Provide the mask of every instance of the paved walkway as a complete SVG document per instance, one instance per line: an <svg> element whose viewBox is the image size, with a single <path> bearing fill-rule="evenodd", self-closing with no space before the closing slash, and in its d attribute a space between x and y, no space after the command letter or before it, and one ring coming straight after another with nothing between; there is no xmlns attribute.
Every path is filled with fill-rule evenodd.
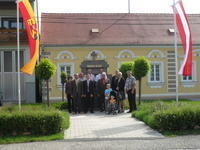
<svg viewBox="0 0 200 150"><path fill-rule="evenodd" d="M163 136L159 133L158 132L153 130L146 125L142 122L132 118L130 113L126 113L115 115L106 115L102 113L95 112L94 114L89 114L71 115L71 120L69 129L65 131L65 139L69 139L73 140L80 139L110 139L139 138L163 138Z"/></svg>

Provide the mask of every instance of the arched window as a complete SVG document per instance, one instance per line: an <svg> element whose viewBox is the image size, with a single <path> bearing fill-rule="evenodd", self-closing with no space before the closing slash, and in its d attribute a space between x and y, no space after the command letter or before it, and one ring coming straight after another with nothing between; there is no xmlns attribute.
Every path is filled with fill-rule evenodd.
<svg viewBox="0 0 200 150"><path fill-rule="evenodd" d="M64 51L59 52L55 58L53 59L71 59L72 60L76 58L72 52L66 50Z"/></svg>
<svg viewBox="0 0 200 150"><path fill-rule="evenodd" d="M153 50L148 53L147 58L164 58L165 57L164 53L159 50Z"/></svg>
<svg viewBox="0 0 200 150"><path fill-rule="evenodd" d="M135 53L134 55L133 51L126 49L125 50L121 50L116 57L116 58L120 59L118 58L135 58Z"/></svg>

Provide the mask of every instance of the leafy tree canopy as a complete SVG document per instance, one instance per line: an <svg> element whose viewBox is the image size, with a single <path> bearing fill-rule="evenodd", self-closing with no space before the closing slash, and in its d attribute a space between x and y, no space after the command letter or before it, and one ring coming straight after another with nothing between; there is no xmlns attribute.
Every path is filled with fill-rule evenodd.
<svg viewBox="0 0 200 150"><path fill-rule="evenodd" d="M138 57L134 60L133 73L136 79L138 80L147 75L151 68L150 61L144 57L142 56L140 57Z"/></svg>
<svg viewBox="0 0 200 150"><path fill-rule="evenodd" d="M42 58L38 65L37 66L36 70L36 74L39 78L41 80L49 80L51 77L56 71L56 67L50 60L46 58Z"/></svg>
<svg viewBox="0 0 200 150"><path fill-rule="evenodd" d="M123 63L122 63L119 69L120 72L122 72L124 78L126 79L127 77L127 71L133 71L134 62L125 62Z"/></svg>

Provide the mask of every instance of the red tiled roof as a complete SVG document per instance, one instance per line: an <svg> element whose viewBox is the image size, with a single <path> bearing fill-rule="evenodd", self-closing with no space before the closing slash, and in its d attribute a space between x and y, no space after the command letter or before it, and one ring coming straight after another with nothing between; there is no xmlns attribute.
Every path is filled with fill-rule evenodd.
<svg viewBox="0 0 200 150"><path fill-rule="evenodd" d="M169 34L168 28L173 28L173 14L109 14L96 14L98 13L90 14L70 14L42 13L41 34L41 44L64 45L97 45L112 44L110 45L119 44L173 44L174 38L173 34ZM200 44L200 14L196 14L194 15L188 15L190 25L191 25L193 44ZM99 29L99 33L91 33L92 28L96 28Z"/></svg>

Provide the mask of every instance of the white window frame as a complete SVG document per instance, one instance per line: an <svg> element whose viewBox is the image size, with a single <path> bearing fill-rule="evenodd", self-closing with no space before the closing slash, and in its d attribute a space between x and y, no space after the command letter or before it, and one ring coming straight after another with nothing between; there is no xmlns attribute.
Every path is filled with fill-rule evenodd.
<svg viewBox="0 0 200 150"><path fill-rule="evenodd" d="M71 74L69 75L73 75L74 73L74 63L68 63L64 62L66 63L61 63L57 64L57 86L61 86L61 78L60 80L61 69L59 69L63 66L70 66L71 68L70 67L71 71Z"/></svg>
<svg viewBox="0 0 200 150"><path fill-rule="evenodd" d="M195 86L197 82L197 78L196 65L196 61L192 61L192 80L184 80L182 75L181 77L181 81L183 86L186 87L195 87ZM182 63L184 61L181 61L181 65Z"/></svg>
<svg viewBox="0 0 200 150"><path fill-rule="evenodd" d="M152 88L161 88L163 86L164 80L164 63L159 61L151 61L151 65L157 65L157 63L160 67L159 66L160 72L159 70L160 76L160 80L158 81L151 81L151 72L149 72L148 77L148 86Z"/></svg>

